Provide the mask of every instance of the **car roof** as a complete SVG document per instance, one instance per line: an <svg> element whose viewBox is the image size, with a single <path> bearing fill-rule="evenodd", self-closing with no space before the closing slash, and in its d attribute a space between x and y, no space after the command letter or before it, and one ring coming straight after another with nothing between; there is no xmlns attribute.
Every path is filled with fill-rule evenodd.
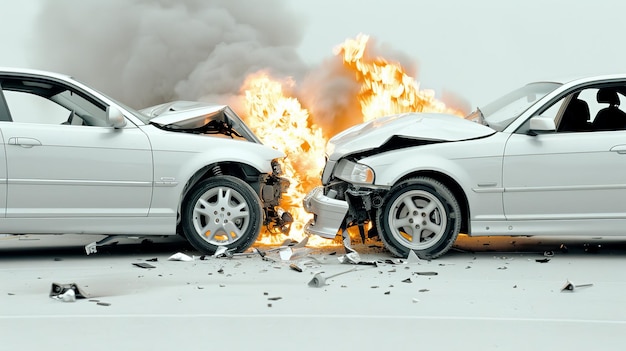
<svg viewBox="0 0 626 351"><path fill-rule="evenodd" d="M0 67L0 73L5 74L5 73L12 74L36 75L40 75L64 79L73 79L73 77L69 75L50 71L34 69L25 68L9 67Z"/></svg>

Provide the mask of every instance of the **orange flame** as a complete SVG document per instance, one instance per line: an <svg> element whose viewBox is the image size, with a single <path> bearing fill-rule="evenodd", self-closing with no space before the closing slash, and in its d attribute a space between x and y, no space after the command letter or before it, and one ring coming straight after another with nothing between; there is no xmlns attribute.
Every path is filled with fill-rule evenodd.
<svg viewBox="0 0 626 351"><path fill-rule="evenodd" d="M285 175L291 182L288 191L283 197L281 206L293 215L294 221L291 228L290 237L296 240L301 240L304 234L302 229L310 216L302 207L302 201L308 190L320 184L320 172L324 165L324 149L326 142L320 128L310 123L308 111L302 107L298 100L284 95L281 83L271 80L266 73L258 73L247 78L244 84L247 118L246 122L263 143L276 149L284 151L287 156L282 165ZM281 240L274 235L262 235L260 239L264 243ZM292 85L292 81L282 83Z"/></svg>
<svg viewBox="0 0 626 351"><path fill-rule="evenodd" d="M371 60L366 57L366 49L369 36L360 34L356 39L347 39L343 44L336 47L333 53L343 56L344 65L355 72L357 81L362 83L359 97L364 121L368 121L382 116L410 112L431 112L456 114L462 116L460 111L446 107L444 103L436 99L434 91L430 90L420 90L418 81L406 74L404 69L398 63L391 63L380 57Z"/></svg>
<svg viewBox="0 0 626 351"><path fill-rule="evenodd" d="M258 73L247 77L242 89L245 93L246 122L264 144L285 152L287 156L283 163L284 175L292 182L280 205L295 217L289 237L299 241L304 238L303 227L311 216L302 209L302 200L308 191L320 184L320 175L324 165L324 148L327 141L323 136L322 129L312 122L309 113L296 98L285 96L283 86L293 87L294 82L290 80L281 83L271 79L266 73ZM335 54L343 56L344 67L355 74L355 78L361 85L361 89L357 97L360 104L364 122L386 115L408 112L435 112L450 113L462 116L462 112L448 107L434 97L434 90L419 90L419 85L399 64L387 62L384 58L367 59L366 48L369 37L365 35L360 35L355 39L349 39L335 49ZM285 239L264 232L257 243L262 244L277 243ZM332 241L319 238L310 238L308 244L312 246L337 245L341 241Z"/></svg>

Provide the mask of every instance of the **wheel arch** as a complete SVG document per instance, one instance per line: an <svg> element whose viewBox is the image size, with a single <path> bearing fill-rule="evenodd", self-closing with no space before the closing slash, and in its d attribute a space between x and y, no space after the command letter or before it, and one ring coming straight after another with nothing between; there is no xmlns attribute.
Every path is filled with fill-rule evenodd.
<svg viewBox="0 0 626 351"><path fill-rule="evenodd" d="M236 177L249 184L255 191L258 196L260 189L259 176L262 172L250 165L245 163L228 161L218 161L206 165L196 170L188 179L183 189L180 199L179 204L183 202L193 187L200 182L215 176L224 175L228 175Z"/></svg>
<svg viewBox="0 0 626 351"><path fill-rule="evenodd" d="M421 176L424 177L428 177L440 182L450 190L458 202L461 209L462 220L461 221L461 233L470 233L470 211L468 198L460 184L452 177L444 173L432 170L421 170L419 171L412 172L401 177L396 184L405 180Z"/></svg>

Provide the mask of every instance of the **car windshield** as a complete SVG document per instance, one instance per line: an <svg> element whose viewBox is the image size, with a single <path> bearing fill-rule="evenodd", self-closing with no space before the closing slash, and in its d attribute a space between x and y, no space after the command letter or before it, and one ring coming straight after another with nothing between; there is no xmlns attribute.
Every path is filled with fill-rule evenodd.
<svg viewBox="0 0 626 351"><path fill-rule="evenodd" d="M561 85L560 83L546 82L530 83L505 95L491 103L471 113L466 118L486 125L498 131L502 131L519 116L539 100L549 93L553 91Z"/></svg>

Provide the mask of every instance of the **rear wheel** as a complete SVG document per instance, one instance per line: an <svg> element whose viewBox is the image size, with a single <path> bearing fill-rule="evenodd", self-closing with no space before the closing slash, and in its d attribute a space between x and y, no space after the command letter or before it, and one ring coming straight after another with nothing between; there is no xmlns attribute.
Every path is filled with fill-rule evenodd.
<svg viewBox="0 0 626 351"><path fill-rule="evenodd" d="M414 250L418 257L426 259L439 257L448 251L456 239L460 230L461 220L460 206L451 191L443 184L429 177L417 177L402 182L392 188L385 198L382 207L377 210L377 225L380 237L388 250L397 257L407 257L410 250Z"/></svg>
<svg viewBox="0 0 626 351"><path fill-rule="evenodd" d="M262 224L262 211L259 198L251 186L236 177L228 176L217 176L201 182L195 186L186 198L182 210L182 226L185 237L196 249L206 254L214 254L218 247L223 246L236 252L241 252L247 249L257 240Z"/></svg>

